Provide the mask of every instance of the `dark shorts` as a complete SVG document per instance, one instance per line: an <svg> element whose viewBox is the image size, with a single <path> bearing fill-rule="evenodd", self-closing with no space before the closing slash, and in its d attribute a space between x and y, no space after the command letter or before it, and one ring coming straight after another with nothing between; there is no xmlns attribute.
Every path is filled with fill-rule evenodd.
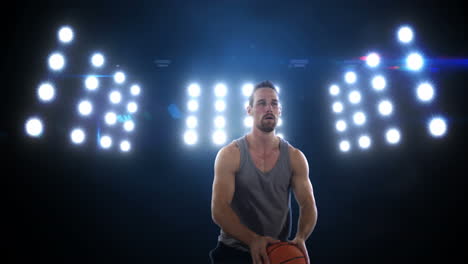
<svg viewBox="0 0 468 264"><path fill-rule="evenodd" d="M218 242L217 246L209 252L210 259L212 264L251 264L252 262L250 252L246 252L226 245L221 242Z"/></svg>

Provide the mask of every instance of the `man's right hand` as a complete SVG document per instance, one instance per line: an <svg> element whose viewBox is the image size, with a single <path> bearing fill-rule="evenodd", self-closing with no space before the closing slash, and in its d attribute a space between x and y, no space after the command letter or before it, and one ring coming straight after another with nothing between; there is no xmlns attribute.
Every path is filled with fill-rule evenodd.
<svg viewBox="0 0 468 264"><path fill-rule="evenodd" d="M256 238L252 240L252 241L249 246L251 254L253 264L270 264L267 252L267 247L269 244L278 243L281 241L271 237L265 236L256 236Z"/></svg>

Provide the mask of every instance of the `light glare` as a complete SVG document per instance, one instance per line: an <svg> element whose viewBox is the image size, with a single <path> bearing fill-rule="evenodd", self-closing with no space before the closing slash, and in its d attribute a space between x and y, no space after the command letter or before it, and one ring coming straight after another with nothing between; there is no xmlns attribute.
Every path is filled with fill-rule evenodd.
<svg viewBox="0 0 468 264"><path fill-rule="evenodd" d="M391 144L395 144L399 142L401 137L400 133L397 129L393 128L388 130L387 130L386 134L386 138L387 142Z"/></svg>
<svg viewBox="0 0 468 264"><path fill-rule="evenodd" d="M428 83L423 83L419 85L417 89L417 95L420 101L427 102L431 101L433 98L434 94L434 90L432 86Z"/></svg>
<svg viewBox="0 0 468 264"><path fill-rule="evenodd" d="M80 102L78 106L78 110L81 115L85 116L89 115L92 111L92 106L91 102L87 101L88 100L84 100Z"/></svg>
<svg viewBox="0 0 468 264"><path fill-rule="evenodd" d="M189 96L193 97L197 97L199 96L201 92L200 87L198 84L190 84L188 88L188 92Z"/></svg>
<svg viewBox="0 0 468 264"><path fill-rule="evenodd" d="M378 106L378 109L381 115L386 116L390 115L393 111L393 106L391 102L387 100L383 100L385 101L380 102Z"/></svg>
<svg viewBox="0 0 468 264"><path fill-rule="evenodd" d="M386 81L384 77L380 75L376 76L372 79L372 87L377 91L382 91L386 86Z"/></svg>
<svg viewBox="0 0 468 264"><path fill-rule="evenodd" d="M38 137L42 135L43 130L43 126L42 121L38 118L32 118L28 119L25 125L25 129L28 135L34 137Z"/></svg>
<svg viewBox="0 0 468 264"><path fill-rule="evenodd" d="M105 118L105 122L109 125L114 125L116 123L117 119L117 117L115 113L113 112L108 112L107 114L106 112Z"/></svg>
<svg viewBox="0 0 468 264"><path fill-rule="evenodd" d="M52 100L54 98L55 94L55 88L49 83L44 83L43 85L42 83L38 89L38 95L40 100L44 102L48 102Z"/></svg>
<svg viewBox="0 0 468 264"><path fill-rule="evenodd" d="M330 86L329 91L332 96L335 96L339 94L340 92L340 90L339 86L335 85L331 85L333 86Z"/></svg>
<svg viewBox="0 0 468 264"><path fill-rule="evenodd" d="M104 63L104 57L103 55L99 53L94 53L96 54L93 54L91 58L91 62L94 67L102 67Z"/></svg>
<svg viewBox="0 0 468 264"><path fill-rule="evenodd" d="M217 84L215 87L215 95L218 97L224 97L227 93L227 87L223 84Z"/></svg>
<svg viewBox="0 0 468 264"><path fill-rule="evenodd" d="M193 145L198 141L198 137L197 133L193 130L189 130L184 133L184 139L185 143L189 145Z"/></svg>
<svg viewBox="0 0 468 264"><path fill-rule="evenodd" d="M85 138L85 134L83 130L79 128L76 128L71 132L70 137L73 143L76 144L82 144L84 142Z"/></svg>
<svg viewBox="0 0 468 264"><path fill-rule="evenodd" d="M438 117L431 119L429 123L429 130L432 136L437 137L441 137L446 133L447 127L446 123L444 119L439 117Z"/></svg>
<svg viewBox="0 0 468 264"><path fill-rule="evenodd" d="M416 53L411 53L407 58L406 60L407 68L414 71L420 71L423 66L424 62L423 58L420 54Z"/></svg>
<svg viewBox="0 0 468 264"><path fill-rule="evenodd" d="M100 144L102 148L107 149L111 147L112 145L112 140L110 136L105 135L100 138Z"/></svg>
<svg viewBox="0 0 468 264"><path fill-rule="evenodd" d="M374 68L372 67L377 67L380 63L380 56L376 53L370 53L366 58L366 62L368 66Z"/></svg>
<svg viewBox="0 0 468 264"><path fill-rule="evenodd" d="M127 105L127 111L130 113L135 113L138 109L138 107L136 103L134 102L129 102Z"/></svg>
<svg viewBox="0 0 468 264"><path fill-rule="evenodd" d="M114 75L114 81L119 84L123 83L125 81L125 77L126 78L124 73L122 72L116 72Z"/></svg>
<svg viewBox="0 0 468 264"><path fill-rule="evenodd" d="M117 104L121 102L121 93L118 91L112 91L109 95L109 99L113 104Z"/></svg>
<svg viewBox="0 0 468 264"><path fill-rule="evenodd" d="M97 77L93 76L90 76L85 79L85 86L87 89L92 91L97 89L99 85L99 81Z"/></svg>
<svg viewBox="0 0 468 264"><path fill-rule="evenodd" d="M410 43L413 39L413 32L411 28L407 26L402 26L404 27L400 27L400 28L398 31L398 38L401 43Z"/></svg>
<svg viewBox="0 0 468 264"><path fill-rule="evenodd" d="M348 84L352 84L356 82L357 78L357 75L353 72L347 72L345 75L345 80Z"/></svg>
<svg viewBox="0 0 468 264"><path fill-rule="evenodd" d="M52 70L57 71L62 70L65 64L65 58L59 53L53 53L49 58L48 60L49 66Z"/></svg>
<svg viewBox="0 0 468 264"><path fill-rule="evenodd" d="M61 28L58 33L59 40L63 43L68 43L72 41L74 36L73 32L71 28L67 26L65 26Z"/></svg>

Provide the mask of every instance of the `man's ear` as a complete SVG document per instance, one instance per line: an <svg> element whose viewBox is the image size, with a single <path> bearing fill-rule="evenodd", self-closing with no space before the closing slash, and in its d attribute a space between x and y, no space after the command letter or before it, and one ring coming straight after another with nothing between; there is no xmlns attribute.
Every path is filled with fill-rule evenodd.
<svg viewBox="0 0 468 264"><path fill-rule="evenodd" d="M246 110L247 110L247 114L250 115L251 115L252 107L249 105L251 104L247 105Z"/></svg>

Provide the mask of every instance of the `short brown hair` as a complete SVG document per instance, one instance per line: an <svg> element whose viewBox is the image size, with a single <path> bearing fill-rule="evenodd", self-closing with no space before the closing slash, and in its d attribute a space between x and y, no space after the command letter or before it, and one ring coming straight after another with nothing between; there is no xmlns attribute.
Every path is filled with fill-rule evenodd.
<svg viewBox="0 0 468 264"><path fill-rule="evenodd" d="M267 80L265 80L255 85L254 89L253 89L252 93L249 98L249 104L252 108L253 104L254 96L255 91L261 88L269 88L273 89L277 94L278 92L276 88L273 83Z"/></svg>

